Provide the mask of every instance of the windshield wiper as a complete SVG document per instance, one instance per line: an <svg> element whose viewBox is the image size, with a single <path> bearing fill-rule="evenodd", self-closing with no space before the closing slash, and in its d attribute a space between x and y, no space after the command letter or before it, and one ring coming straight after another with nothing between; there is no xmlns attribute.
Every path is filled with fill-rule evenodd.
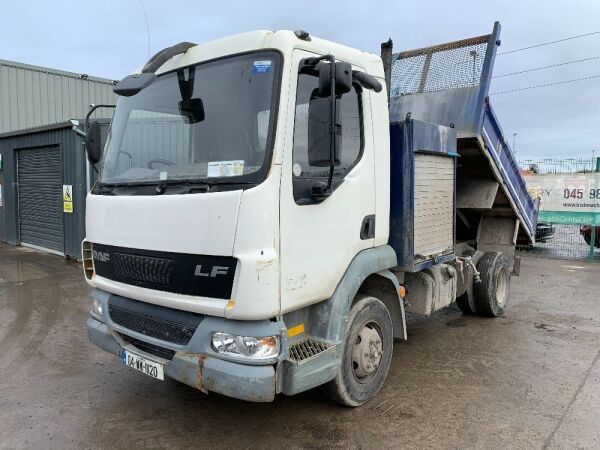
<svg viewBox="0 0 600 450"><path fill-rule="evenodd" d="M189 187L189 192L193 189L202 189L206 192L208 192L212 183L204 180L200 181L186 180L162 180L155 185L156 193L158 195L164 193L167 187Z"/></svg>
<svg viewBox="0 0 600 450"><path fill-rule="evenodd" d="M208 192L212 186L219 185L254 185L257 183L245 181L234 181L218 180L206 179L201 181L185 180L163 180L156 184L156 191L158 195L162 194L166 189L167 187L178 186L189 186L190 190L198 188L206 188L205 192Z"/></svg>
<svg viewBox="0 0 600 450"><path fill-rule="evenodd" d="M133 189L144 188L149 195L153 190L156 195L161 195L169 188L182 188L182 193L188 193L193 191L204 192L209 192L213 186L220 185L256 185L256 182L242 181L235 181L208 179L196 180L180 180L172 179L170 180L151 181L118 183L97 183L97 194L104 195L119 195L119 191L129 191Z"/></svg>
<svg viewBox="0 0 600 450"><path fill-rule="evenodd" d="M137 185L130 183L104 183L98 182L98 194L105 195L109 194L114 195L114 191L120 189L127 188L131 188Z"/></svg>

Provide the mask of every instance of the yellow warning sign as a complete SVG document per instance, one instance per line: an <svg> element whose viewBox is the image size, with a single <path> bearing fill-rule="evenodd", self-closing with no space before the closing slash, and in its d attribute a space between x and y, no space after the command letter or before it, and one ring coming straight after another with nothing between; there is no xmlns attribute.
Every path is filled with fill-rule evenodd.
<svg viewBox="0 0 600 450"><path fill-rule="evenodd" d="M63 211L66 213L73 213L72 189L72 185L63 185Z"/></svg>

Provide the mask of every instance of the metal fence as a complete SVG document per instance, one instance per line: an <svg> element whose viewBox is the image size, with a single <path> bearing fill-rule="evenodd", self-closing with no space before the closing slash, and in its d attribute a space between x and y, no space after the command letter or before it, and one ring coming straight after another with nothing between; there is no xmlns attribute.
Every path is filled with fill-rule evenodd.
<svg viewBox="0 0 600 450"><path fill-rule="evenodd" d="M591 246L592 234L592 227L584 225L571 225L538 221L538 226L536 232L536 243L532 245L517 245L517 251L529 255L558 259L600 262L600 234L595 236L596 246ZM523 160L519 163L523 174L578 174L596 172L600 172L600 158L596 157L583 158L554 159L550 158L535 160Z"/></svg>
<svg viewBox="0 0 600 450"><path fill-rule="evenodd" d="M588 158L579 158L557 159L548 158L537 160L522 160L519 162L521 169L524 173L552 174L567 173L583 173L600 172L600 158L596 157L590 157Z"/></svg>

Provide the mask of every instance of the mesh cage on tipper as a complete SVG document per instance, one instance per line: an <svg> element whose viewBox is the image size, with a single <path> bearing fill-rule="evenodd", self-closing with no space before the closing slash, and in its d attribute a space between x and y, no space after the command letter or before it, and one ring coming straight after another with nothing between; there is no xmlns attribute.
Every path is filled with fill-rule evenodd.
<svg viewBox="0 0 600 450"><path fill-rule="evenodd" d="M391 83L390 96L395 97L408 94L439 91L448 89L475 86L480 84L490 34L477 37L453 42L431 47L394 54L392 58Z"/></svg>

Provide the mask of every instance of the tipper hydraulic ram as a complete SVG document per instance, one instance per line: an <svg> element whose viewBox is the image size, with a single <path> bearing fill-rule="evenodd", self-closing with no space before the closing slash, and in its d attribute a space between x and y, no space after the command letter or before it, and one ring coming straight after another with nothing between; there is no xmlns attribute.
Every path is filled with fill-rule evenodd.
<svg viewBox="0 0 600 450"><path fill-rule="evenodd" d="M533 241L538 209L530 197L487 98L499 33L499 23L490 35L393 55L391 40L382 45L382 57L316 38L303 31L255 31L200 45L181 43L157 53L142 69L118 82L114 91L120 96L105 147L101 149L99 124L93 122L86 131L88 158L100 174L87 199L86 238L82 245L85 278L92 287L93 306L87 323L90 341L121 358L123 364L160 380L170 376L200 390L252 401L272 401L278 393L291 395L323 384L334 401L358 407L374 397L385 382L392 358L394 339L406 340L405 311L426 316L456 301L463 312L494 317L501 315L508 304L511 276L520 270L514 251L517 240Z"/></svg>

